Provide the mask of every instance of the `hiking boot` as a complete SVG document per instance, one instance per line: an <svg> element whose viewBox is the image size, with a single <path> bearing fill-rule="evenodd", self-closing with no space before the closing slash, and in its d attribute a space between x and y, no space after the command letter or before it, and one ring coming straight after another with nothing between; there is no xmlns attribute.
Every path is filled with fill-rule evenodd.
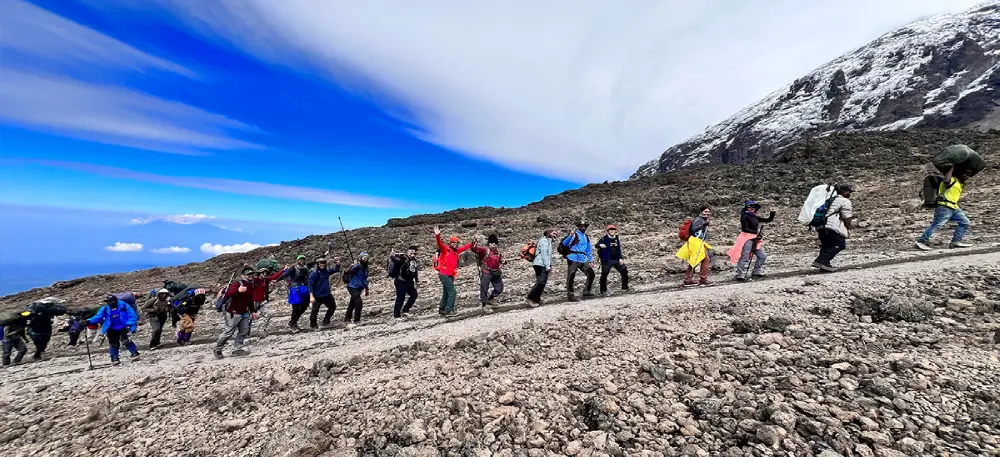
<svg viewBox="0 0 1000 457"><path fill-rule="evenodd" d="M485 305L481 307L483 314L492 314L494 313L494 309L491 307Z"/></svg>
<svg viewBox="0 0 1000 457"><path fill-rule="evenodd" d="M825 265L821 264L818 267L821 271L826 272L833 273L838 271L838 269L829 265Z"/></svg>
<svg viewBox="0 0 1000 457"><path fill-rule="evenodd" d="M319 328L318 324L310 324L310 330L314 331L319 330Z"/></svg>
<svg viewBox="0 0 1000 457"><path fill-rule="evenodd" d="M823 265L821 263L814 261L811 265L812 268L823 269Z"/></svg>
<svg viewBox="0 0 1000 457"><path fill-rule="evenodd" d="M395 317L391 322L390 320L390 325L395 325L400 323L403 322L403 318L401 317Z"/></svg>
<svg viewBox="0 0 1000 457"><path fill-rule="evenodd" d="M114 366L120 366L121 364L120 360L112 360L111 365Z"/></svg>
<svg viewBox="0 0 1000 457"><path fill-rule="evenodd" d="M499 306L499 304L495 299L491 299L487 301L487 306L495 308Z"/></svg>
<svg viewBox="0 0 1000 457"><path fill-rule="evenodd" d="M581 299L572 294L569 294L567 298L569 302L579 302L580 300Z"/></svg>
<svg viewBox="0 0 1000 457"><path fill-rule="evenodd" d="M403 312L402 315L403 318L408 318L412 315L408 312Z"/></svg>
<svg viewBox="0 0 1000 457"><path fill-rule="evenodd" d="M972 247L972 245L968 243L962 242L961 241L957 242L954 241L949 244L950 248L968 248Z"/></svg>
<svg viewBox="0 0 1000 457"><path fill-rule="evenodd" d="M715 284L711 281L706 279L702 280L700 280L698 284L700 286L710 286Z"/></svg>
<svg viewBox="0 0 1000 457"><path fill-rule="evenodd" d="M356 324L355 324L348 322L344 324L344 330L346 331L350 330L354 328Z"/></svg>
<svg viewBox="0 0 1000 457"><path fill-rule="evenodd" d="M531 299L527 299L526 297L525 301L528 307L535 308L539 306L540 304L539 302Z"/></svg>
<svg viewBox="0 0 1000 457"><path fill-rule="evenodd" d="M447 319L452 319L458 316L458 313L454 311L450 312L447 312L443 314L443 317Z"/></svg>
<svg viewBox="0 0 1000 457"><path fill-rule="evenodd" d="M583 297L593 297L594 295L595 294L591 291L586 291L583 293Z"/></svg>
<svg viewBox="0 0 1000 457"><path fill-rule="evenodd" d="M216 359L223 359L224 357L224 356L222 351L217 349L217 350L214 351L214 355Z"/></svg>
<svg viewBox="0 0 1000 457"><path fill-rule="evenodd" d="M155 350L156 350L160 347L158 346L150 345L152 346L149 346L148 350L152 351Z"/></svg>
<svg viewBox="0 0 1000 457"><path fill-rule="evenodd" d="M231 354L233 356L245 356L249 355L249 352L241 348L241 349L234 350Z"/></svg>
<svg viewBox="0 0 1000 457"><path fill-rule="evenodd" d="M301 329L296 325L289 325L290 330L292 334L296 334L301 332Z"/></svg>
<svg viewBox="0 0 1000 457"><path fill-rule="evenodd" d="M630 287L626 286L624 286L619 290L624 291L629 291L630 289Z"/></svg>
<svg viewBox="0 0 1000 457"><path fill-rule="evenodd" d="M766 274L752 274L751 277L753 279L765 279L769 276Z"/></svg>
<svg viewBox="0 0 1000 457"><path fill-rule="evenodd" d="M131 359L132 362L138 362L141 358L139 354L137 353L133 354L132 354L130 359Z"/></svg>
<svg viewBox="0 0 1000 457"><path fill-rule="evenodd" d="M919 240L915 243L915 244L918 249L925 251L929 251L933 250L933 247L929 245L929 243L925 241Z"/></svg>

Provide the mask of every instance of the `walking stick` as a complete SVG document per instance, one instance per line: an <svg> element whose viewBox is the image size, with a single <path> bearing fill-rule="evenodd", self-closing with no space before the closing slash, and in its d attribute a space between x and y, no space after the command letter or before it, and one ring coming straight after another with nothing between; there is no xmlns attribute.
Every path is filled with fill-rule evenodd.
<svg viewBox="0 0 1000 457"><path fill-rule="evenodd" d="M89 370L94 370L94 366L93 366L91 354L90 350L89 339L86 334L86 332L84 332L84 336L86 348L86 350L88 358Z"/></svg>
<svg viewBox="0 0 1000 457"><path fill-rule="evenodd" d="M341 218L338 215L338 220L340 224L341 228L341 232L342 232L345 238L345 242L351 259L352 265L355 261L351 248L349 244L349 239L344 228Z"/></svg>

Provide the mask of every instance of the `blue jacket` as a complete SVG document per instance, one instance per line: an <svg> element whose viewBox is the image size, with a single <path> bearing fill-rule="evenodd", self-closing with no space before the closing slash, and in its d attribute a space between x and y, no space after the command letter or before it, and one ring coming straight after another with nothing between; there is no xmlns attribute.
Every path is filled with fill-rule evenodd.
<svg viewBox="0 0 1000 457"><path fill-rule="evenodd" d="M88 320L88 324L95 324L102 323L101 332L103 334L110 330L121 330L128 328L130 332L135 332L137 324L138 318L136 313L128 304L119 299L117 309L113 310L107 305L102 306L94 316Z"/></svg>
<svg viewBox="0 0 1000 457"><path fill-rule="evenodd" d="M562 241L562 244L569 247L572 253L565 258L570 261L581 263L593 262L592 247L590 241L587 235L579 230L578 230ZM577 240L575 244L571 244L575 236Z"/></svg>
<svg viewBox="0 0 1000 457"><path fill-rule="evenodd" d="M367 289L369 278L369 268L365 265L356 264L350 268L351 278L347 286L348 288L361 289Z"/></svg>
<svg viewBox="0 0 1000 457"><path fill-rule="evenodd" d="M331 269L329 268L322 270L318 268L313 269L309 274L307 282L307 286L310 293L315 297L320 297L331 296L332 294L329 278L329 276L340 271L340 266L338 265Z"/></svg>

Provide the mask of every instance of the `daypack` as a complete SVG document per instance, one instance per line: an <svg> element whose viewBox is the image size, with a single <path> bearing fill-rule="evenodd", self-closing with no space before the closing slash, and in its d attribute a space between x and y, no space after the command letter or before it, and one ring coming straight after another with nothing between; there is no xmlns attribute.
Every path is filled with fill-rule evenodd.
<svg viewBox="0 0 1000 457"><path fill-rule="evenodd" d="M230 282L223 290L221 295L216 298L215 304L215 308L217 312L223 312L229 305L233 297L226 298L226 293L228 292L228 288L234 283ZM240 280L235 282L238 284L243 284L244 280Z"/></svg>
<svg viewBox="0 0 1000 457"><path fill-rule="evenodd" d="M388 277L395 278L399 278L403 265L407 262L403 261L398 261L391 256L390 255L387 266L387 271Z"/></svg>
<svg viewBox="0 0 1000 457"><path fill-rule="evenodd" d="M521 258L530 262L533 262L536 256L536 249L537 247L535 242L530 242L521 248L520 255Z"/></svg>
<svg viewBox="0 0 1000 457"><path fill-rule="evenodd" d="M136 308L136 297L135 293L131 292L118 292L111 295L119 300L124 302L129 305L135 310ZM156 297L156 288L151 291L150 297Z"/></svg>
<svg viewBox="0 0 1000 457"><path fill-rule="evenodd" d="M827 184L820 184L811 189L800 211L798 218L799 222L810 226L818 208L824 204L828 199L837 195L834 186Z"/></svg>
<svg viewBox="0 0 1000 457"><path fill-rule="evenodd" d="M352 269L353 268L349 267L343 270L341 278L345 286L350 282L352 275Z"/></svg>
<svg viewBox="0 0 1000 457"><path fill-rule="evenodd" d="M274 259L269 258L265 258L260 260L254 265L257 270L266 269L270 272L274 272L279 270L280 266L278 262Z"/></svg>
<svg viewBox="0 0 1000 457"><path fill-rule="evenodd" d="M923 179L922 188L919 195L923 200L922 206L925 208L936 208L940 193L940 186L943 181L942 177L935 175L928 175Z"/></svg>
<svg viewBox="0 0 1000 457"><path fill-rule="evenodd" d="M679 229L678 235L680 240L685 241L689 240L691 235L690 231L693 220L692 218L686 218L682 223Z"/></svg>
<svg viewBox="0 0 1000 457"><path fill-rule="evenodd" d="M32 303L28 306L28 310L34 314L52 317L53 316L61 316L66 314L66 306L65 301L54 297L48 297Z"/></svg>
<svg viewBox="0 0 1000 457"><path fill-rule="evenodd" d="M568 235L562 239L557 247L557 253L565 257L573 253L571 246L575 246L579 241L578 234L574 231L572 234ZM567 244L566 241L571 239L572 236L572 241Z"/></svg>
<svg viewBox="0 0 1000 457"><path fill-rule="evenodd" d="M812 229L817 229L824 228L827 224L828 219L830 215L828 213L830 207L838 195L834 195L826 200L819 208L818 207L808 225Z"/></svg>

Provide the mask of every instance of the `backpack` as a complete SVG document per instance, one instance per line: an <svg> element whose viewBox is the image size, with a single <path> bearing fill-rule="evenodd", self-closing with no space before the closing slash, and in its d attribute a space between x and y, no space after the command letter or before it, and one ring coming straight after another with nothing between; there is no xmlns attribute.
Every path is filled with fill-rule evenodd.
<svg viewBox="0 0 1000 457"><path fill-rule="evenodd" d="M32 303L28 307L28 309L31 313L50 317L55 316L61 316L66 314L66 306L65 301L54 297L48 297Z"/></svg>
<svg viewBox="0 0 1000 457"><path fill-rule="evenodd" d="M175 282L171 280L165 280L163 288L167 289L170 293L174 295L179 293L188 288L189 286L186 284L178 282Z"/></svg>
<svg viewBox="0 0 1000 457"><path fill-rule="evenodd" d="M808 226L811 224L818 208L820 208L828 199L837 195L834 186L827 184L820 184L811 189L800 211L798 218L799 222Z"/></svg>
<svg viewBox="0 0 1000 457"><path fill-rule="evenodd" d="M215 304L215 308L217 312L223 312L229 305L233 297L226 298L225 296L228 289L233 283L231 283L223 289L223 293L217 298ZM236 283L241 285L245 283L242 279L236 282Z"/></svg>
<svg viewBox="0 0 1000 457"><path fill-rule="evenodd" d="M557 247L557 253L565 257L575 252L570 247L576 245L579 241L579 237L575 231L570 235L568 235L562 239ZM571 239L572 236L572 241L567 244L566 241Z"/></svg>
<svg viewBox="0 0 1000 457"><path fill-rule="evenodd" d="M269 270L267 271L274 272L280 270L280 266L276 259L266 258L258 261L255 265L255 269L259 270L263 268Z"/></svg>
<svg viewBox="0 0 1000 457"><path fill-rule="evenodd" d="M925 208L936 208L940 192L940 186L943 181L942 177L934 175L928 175L923 179L922 188L918 196L924 199L922 206Z"/></svg>
<svg viewBox="0 0 1000 457"><path fill-rule="evenodd" d="M342 273L341 279L345 286L350 282L352 275L352 267L347 267Z"/></svg>
<svg viewBox="0 0 1000 457"><path fill-rule="evenodd" d="M121 292L112 294L115 298L128 304L134 309L136 308L136 297L135 293L131 292ZM156 288L151 293L151 297L156 298Z"/></svg>
<svg viewBox="0 0 1000 457"><path fill-rule="evenodd" d="M817 208L811 220L808 225L811 229L817 229L824 228L826 225L829 217L828 212L830 207L838 196L835 195L828 198L821 206Z"/></svg>
<svg viewBox="0 0 1000 457"><path fill-rule="evenodd" d="M530 262L533 262L536 256L536 242L530 242L521 248L520 255L521 258Z"/></svg>
<svg viewBox="0 0 1000 457"><path fill-rule="evenodd" d="M692 218L686 218L682 223L679 229L678 235L680 240L684 241L688 241L690 237L691 233L691 227L693 220Z"/></svg>
<svg viewBox="0 0 1000 457"><path fill-rule="evenodd" d="M387 266L387 271L388 277L395 278L399 278L402 268L405 263L406 262L398 261L391 256L390 255Z"/></svg>

